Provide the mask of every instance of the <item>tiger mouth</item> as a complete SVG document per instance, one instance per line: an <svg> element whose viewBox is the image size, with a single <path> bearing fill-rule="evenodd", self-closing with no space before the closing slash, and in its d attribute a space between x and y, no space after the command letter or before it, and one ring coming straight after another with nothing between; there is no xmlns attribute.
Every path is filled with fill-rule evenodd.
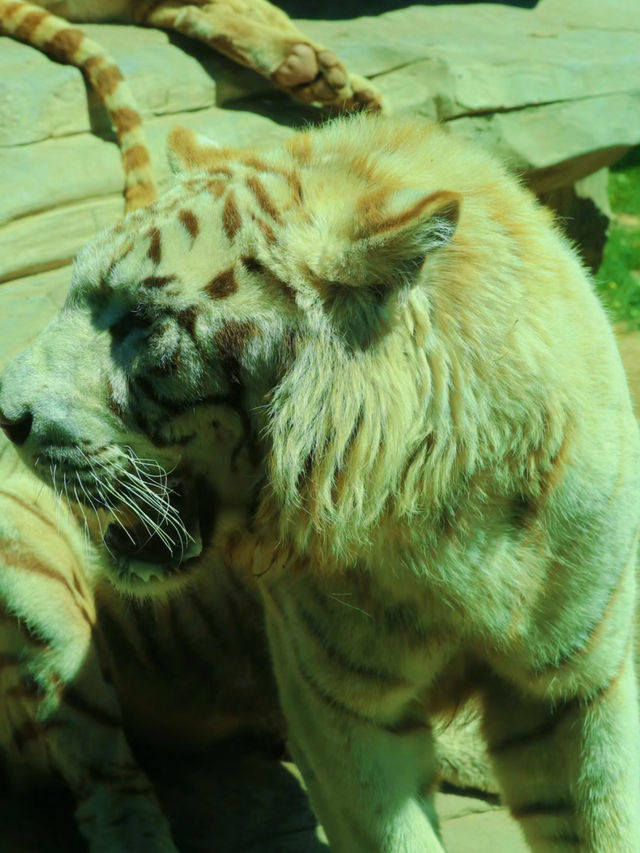
<svg viewBox="0 0 640 853"><path fill-rule="evenodd" d="M207 528L208 517L212 511L206 498L207 492L197 488L197 484L179 480L173 481L163 509L145 507L145 516L131 514L110 523L105 530L103 540L119 576L133 575L146 582L161 579L184 571L203 553L203 530Z"/></svg>
<svg viewBox="0 0 640 853"><path fill-rule="evenodd" d="M41 451L35 468L45 480L49 479L58 495L66 500L79 521L86 524L94 538L103 543L116 584L136 592L137 581L148 583L184 573L202 556L213 530L217 505L215 494L207 480L183 464L169 474L159 463L139 458L129 449L108 461L93 453L55 446Z"/></svg>

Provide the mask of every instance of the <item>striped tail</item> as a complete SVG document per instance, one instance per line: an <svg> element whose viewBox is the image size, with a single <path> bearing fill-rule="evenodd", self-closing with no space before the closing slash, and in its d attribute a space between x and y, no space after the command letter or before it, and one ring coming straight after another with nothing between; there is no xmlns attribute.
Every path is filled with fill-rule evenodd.
<svg viewBox="0 0 640 853"><path fill-rule="evenodd" d="M119 142L125 176L125 206L127 211L148 205L157 199L157 189L153 176L150 155L140 116L132 94L113 58L99 45L66 21L31 3L20 0L0 0L0 33L15 38L41 50L55 60L78 67L84 74L104 104Z"/></svg>

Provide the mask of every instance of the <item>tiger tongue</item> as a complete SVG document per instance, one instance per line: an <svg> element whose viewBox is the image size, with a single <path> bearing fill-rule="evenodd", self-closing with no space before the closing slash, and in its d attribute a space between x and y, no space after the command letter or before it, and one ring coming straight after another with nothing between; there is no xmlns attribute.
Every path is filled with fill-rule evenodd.
<svg viewBox="0 0 640 853"><path fill-rule="evenodd" d="M110 523L105 533L104 540L107 548L118 556L134 561L164 565L168 564L176 567L182 563L199 555L202 551L203 545L199 517L193 512L186 521L188 525L186 541L168 541L168 534L163 535L157 531L151 532L140 522L125 526L117 523Z"/></svg>
<svg viewBox="0 0 640 853"><path fill-rule="evenodd" d="M126 529L116 524L111 523L107 529L105 536L105 543L108 548L115 551L122 556L151 563L165 563L174 560L174 549L180 551L179 545L170 546L156 532L150 533L142 524Z"/></svg>

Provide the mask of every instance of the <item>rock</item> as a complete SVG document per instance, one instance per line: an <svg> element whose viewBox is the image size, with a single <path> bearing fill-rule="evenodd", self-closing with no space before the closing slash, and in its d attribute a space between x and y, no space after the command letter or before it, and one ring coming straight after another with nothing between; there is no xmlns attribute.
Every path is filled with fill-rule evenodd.
<svg viewBox="0 0 640 853"><path fill-rule="evenodd" d="M548 194L571 185L614 161L640 138L640 53L637 49L640 8L619 0L608 3L544 0L534 10L478 3L464 6L415 6L348 21L303 21L299 25L315 39L333 47L353 71L372 76L395 110L447 121L453 132L477 139L499 152L527 177L535 191ZM66 263L95 230L114 221L121 211L122 169L104 110L87 90L79 70L56 63L24 44L0 38L0 171L4 195L0 208L0 282ZM179 123L233 143L280 140L311 114L272 91L265 80L192 41L155 30L118 25L86 25L86 32L110 50L121 66L144 115L156 173L165 180L164 139L172 124ZM244 111L219 108L241 98Z"/></svg>
<svg viewBox="0 0 640 853"><path fill-rule="evenodd" d="M121 25L84 25L82 29L111 53L125 76L144 118L187 111L206 109L216 105L216 80L221 76L244 78L257 76L243 69L236 75L237 65L203 48L193 50L193 42L173 36L161 31ZM109 124L106 113L93 93L88 93L79 69L52 61L38 50L3 37L0 41L0 145L22 145L50 138L92 131L109 131ZM254 91L269 86L266 81Z"/></svg>
<svg viewBox="0 0 640 853"><path fill-rule="evenodd" d="M71 278L71 265L19 279L0 286L0 372L8 361L30 342L55 315L63 303Z"/></svg>
<svg viewBox="0 0 640 853"><path fill-rule="evenodd" d="M472 811L442 822L442 834L446 849L458 853L479 853L479 851L491 851L491 853L527 853L531 850L524 840L521 830L505 809L487 808L484 810ZM480 806L483 801L474 801Z"/></svg>
<svg viewBox="0 0 640 853"><path fill-rule="evenodd" d="M612 215L607 195L608 169L602 169L570 186L557 188L548 192L540 193L541 200L557 213L560 223L569 237L576 243L585 264L595 273L601 265L609 225Z"/></svg>

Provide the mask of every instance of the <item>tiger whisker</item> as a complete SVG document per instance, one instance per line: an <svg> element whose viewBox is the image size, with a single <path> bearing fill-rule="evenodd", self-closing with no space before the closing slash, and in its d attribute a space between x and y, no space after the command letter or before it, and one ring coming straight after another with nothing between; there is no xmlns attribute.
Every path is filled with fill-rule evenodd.
<svg viewBox="0 0 640 853"><path fill-rule="evenodd" d="M105 536L100 515L91 496L88 492L82 480L79 480L80 487L91 507L98 524L100 534L100 538L110 556L113 558L113 553L109 548L105 540ZM85 453L81 449L81 453L85 459L89 462L91 473L94 478L91 462Z"/></svg>
<svg viewBox="0 0 640 853"><path fill-rule="evenodd" d="M134 500L130 496L118 491L108 483L103 483L104 487L125 507L130 509L133 513L140 521L151 538L155 532L164 544L170 549L174 543L155 523ZM120 522L124 529L128 532L126 527Z"/></svg>
<svg viewBox="0 0 640 853"><path fill-rule="evenodd" d="M139 488L139 483L134 478L133 482L124 483L118 478L118 485L122 486L126 491L128 496L128 504L138 516L147 530L152 536L154 531L170 549L175 544L177 544L169 534L162 530L159 523L150 518L148 514L141 507L139 501L141 500L154 511L164 512L160 524L166 520L176 529L179 530L173 521L167 517L168 509L173 509L169 504L167 510L164 505L160 504L155 500L155 496L144 488ZM124 495L120 495L124 500ZM138 500L134 500L137 496Z"/></svg>
<svg viewBox="0 0 640 853"><path fill-rule="evenodd" d="M82 503L79 498L77 490L77 486L78 485L74 484L73 489L74 494L76 503L80 509L83 518L84 524L84 530L85 550L87 550L89 546L90 542L90 530L87 518Z"/></svg>
<svg viewBox="0 0 640 853"><path fill-rule="evenodd" d="M68 493L68 486L66 476L67 478L66 472L63 472L63 486L65 498L67 506L67 508L71 513L71 504Z"/></svg>
<svg viewBox="0 0 640 853"><path fill-rule="evenodd" d="M115 466L127 479L128 483L120 483L127 489L132 489L136 495L154 510L162 513L161 523L166 523L174 530L181 548L181 557L184 553L184 546L193 538L186 529L178 513L168 499L168 493L173 491L165 487L161 493L149 488L143 477L137 477L130 471L117 462ZM136 466L136 459L131 459L132 464ZM154 488L157 488L157 484L153 483Z"/></svg>
<svg viewBox="0 0 640 853"><path fill-rule="evenodd" d="M60 514L61 500L57 489L55 480L56 466L50 463L49 468L51 481L54 494L56 498L55 507L55 521L58 532L60 532Z"/></svg>
<svg viewBox="0 0 640 853"><path fill-rule="evenodd" d="M159 494L146 487L144 481L137 477L129 471L122 469L119 474L129 481L121 484L127 488L133 488L149 505L166 514L174 510L168 498L165 494Z"/></svg>

